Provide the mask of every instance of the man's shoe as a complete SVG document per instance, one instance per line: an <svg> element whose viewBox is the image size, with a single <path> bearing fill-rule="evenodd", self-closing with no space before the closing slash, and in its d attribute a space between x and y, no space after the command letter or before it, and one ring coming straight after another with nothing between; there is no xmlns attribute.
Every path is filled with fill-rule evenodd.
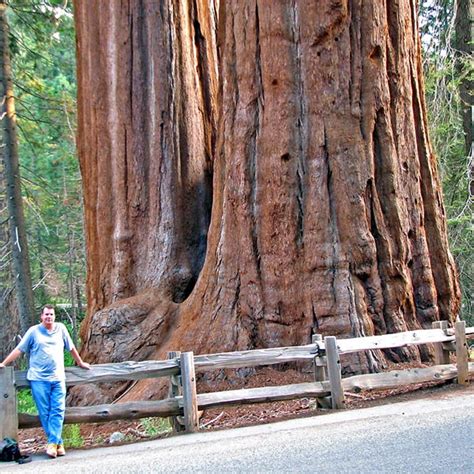
<svg viewBox="0 0 474 474"><path fill-rule="evenodd" d="M56 444L51 443L47 445L46 453L49 457L54 458L58 457L57 456L57 448Z"/></svg>
<svg viewBox="0 0 474 474"><path fill-rule="evenodd" d="M58 444L57 447L57 456L64 456L66 453L65 448L63 444Z"/></svg>

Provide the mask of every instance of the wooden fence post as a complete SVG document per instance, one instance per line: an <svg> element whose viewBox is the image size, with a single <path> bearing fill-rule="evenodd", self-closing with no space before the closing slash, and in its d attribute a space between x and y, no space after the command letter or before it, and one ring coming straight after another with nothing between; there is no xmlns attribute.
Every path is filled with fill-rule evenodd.
<svg viewBox="0 0 474 474"><path fill-rule="evenodd" d="M446 350L442 343L438 342L433 344L435 353L435 365L443 365L450 364L450 351ZM448 322L446 321L437 321L432 323L432 329L442 329L447 334Z"/></svg>
<svg viewBox="0 0 474 474"><path fill-rule="evenodd" d="M168 394L168 398L175 398L178 396L182 395L181 375L177 374L178 375L170 375L170 382ZM176 432L180 432L184 430L183 422L181 416L173 416L169 418L172 429ZM181 352L179 351L171 351L167 353L168 359L180 358Z"/></svg>
<svg viewBox="0 0 474 474"><path fill-rule="evenodd" d="M316 382L328 380L327 373L327 369L325 357L317 354L314 360L314 377ZM330 397L321 397L316 399L317 406L321 408L331 408L331 401ZM314 334L312 337L312 343L315 344L322 342L323 338L322 334Z"/></svg>
<svg viewBox="0 0 474 474"><path fill-rule="evenodd" d="M468 352L465 329L466 325L465 321L455 321L455 332L456 354L456 363L458 375L458 384L465 385L469 384Z"/></svg>
<svg viewBox="0 0 474 474"><path fill-rule="evenodd" d="M326 336L324 339L326 352L328 372L331 391L331 401L333 409L340 408L344 408L344 394L342 384L341 369L341 365L335 337L333 336Z"/></svg>
<svg viewBox="0 0 474 474"><path fill-rule="evenodd" d="M9 437L18 440L18 418L16 398L16 390L14 380L14 367L0 368L0 442L5 437Z"/></svg>
<svg viewBox="0 0 474 474"><path fill-rule="evenodd" d="M183 391L183 399L184 417L185 431L190 433L199 431L199 417L197 401L196 378L195 373L193 352L185 352L180 355L181 372Z"/></svg>
<svg viewBox="0 0 474 474"><path fill-rule="evenodd" d="M318 353L314 359L314 371L315 381L320 381L327 380L326 367L322 361L322 358ZM322 342L323 338L321 334L314 334L312 337L312 343L315 344Z"/></svg>

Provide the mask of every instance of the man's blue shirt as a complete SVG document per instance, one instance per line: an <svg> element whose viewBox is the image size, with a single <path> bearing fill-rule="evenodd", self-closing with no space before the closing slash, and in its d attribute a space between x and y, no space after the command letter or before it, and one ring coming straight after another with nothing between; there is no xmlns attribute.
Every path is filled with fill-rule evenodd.
<svg viewBox="0 0 474 474"><path fill-rule="evenodd" d="M35 381L60 381L65 380L64 365L64 349L71 351L74 347L73 342L64 324L60 323L54 323L53 329L49 331L41 324L33 326L29 329L17 347L20 351L29 353L29 369L27 373L27 379Z"/></svg>

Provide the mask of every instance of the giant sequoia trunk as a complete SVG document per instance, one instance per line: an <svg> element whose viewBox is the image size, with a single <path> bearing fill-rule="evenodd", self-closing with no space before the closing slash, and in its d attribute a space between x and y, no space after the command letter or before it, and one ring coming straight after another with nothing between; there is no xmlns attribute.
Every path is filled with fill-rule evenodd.
<svg viewBox="0 0 474 474"><path fill-rule="evenodd" d="M233 1L192 0L76 1L79 80L79 153L83 172L88 254L88 317L83 328L84 356L93 363L164 356L165 350L215 351L307 343L314 332L344 337L377 334L431 326L431 321L455 318L460 300L455 268L447 246L444 212L436 166L427 135L415 0ZM351 361L349 370L376 370L382 354L370 354ZM142 382L136 391L151 397L154 386Z"/></svg>
<svg viewBox="0 0 474 474"><path fill-rule="evenodd" d="M164 317L189 295L195 283L204 260L212 200L212 154L214 150L217 83L216 45L211 21L216 15L212 4L179 2L137 1L126 2L112 1L76 2L76 20L78 43L79 126L79 154L84 183L85 218L88 262L87 290L89 317L84 329L87 351L98 356L97 349L106 344L107 358L144 357L163 341L168 326L175 323ZM124 303L120 302L113 310L95 314L112 303L131 297ZM110 337L102 341L104 330Z"/></svg>

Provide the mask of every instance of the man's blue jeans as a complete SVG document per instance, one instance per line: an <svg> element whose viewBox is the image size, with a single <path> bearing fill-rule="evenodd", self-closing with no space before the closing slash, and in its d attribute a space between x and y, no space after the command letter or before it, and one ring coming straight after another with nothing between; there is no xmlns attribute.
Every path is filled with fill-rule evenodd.
<svg viewBox="0 0 474 474"><path fill-rule="evenodd" d="M30 381L30 385L33 397L39 414L40 420L46 435L48 443L62 444L62 433L65 410L65 403L66 389L64 381Z"/></svg>

